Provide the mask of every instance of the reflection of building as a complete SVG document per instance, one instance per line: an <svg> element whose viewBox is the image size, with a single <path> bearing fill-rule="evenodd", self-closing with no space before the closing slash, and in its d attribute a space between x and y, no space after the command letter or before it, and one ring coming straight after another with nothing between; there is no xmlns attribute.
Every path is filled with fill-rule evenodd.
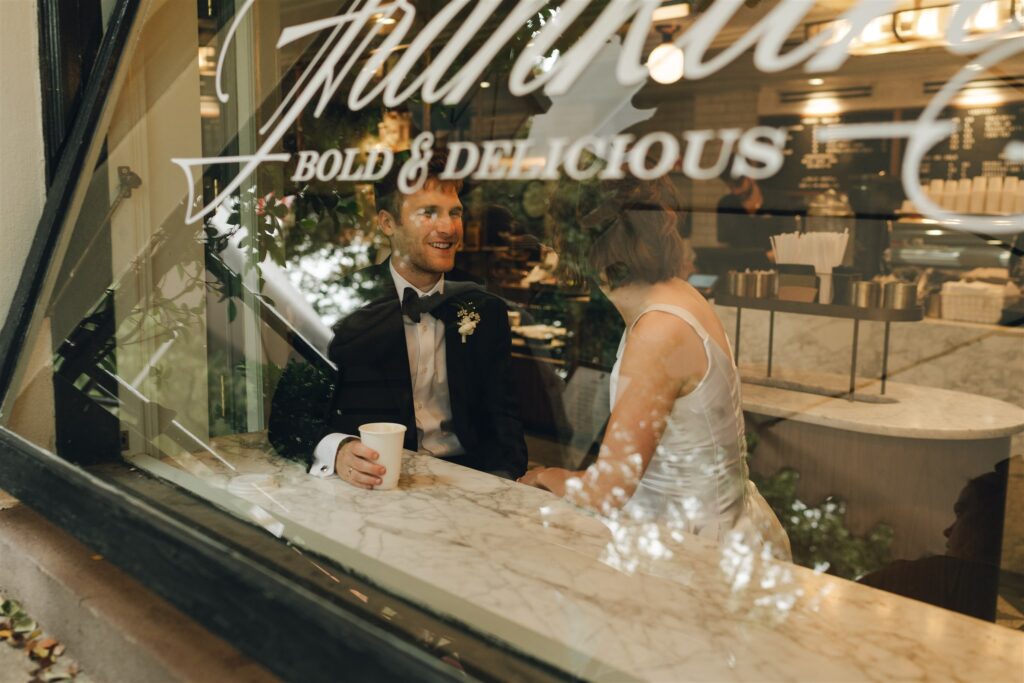
<svg viewBox="0 0 1024 683"><path fill-rule="evenodd" d="M330 335L303 302L346 294L346 302L373 298L350 272L379 256L367 188L328 180L291 183L294 160L267 162L248 175L214 222L188 224L182 175L170 158L223 160L194 165L198 201L213 203L299 98L310 94L308 106L268 151L274 155L378 145L406 151L415 127L452 142L486 143L599 131L636 137L669 130L685 156L686 132L786 127L788 158L781 172L761 183L788 226L814 226L822 215L856 227L865 278L882 268L932 289L976 266L1005 267L1006 244L901 215L900 145L893 142L823 143L818 131L831 123L910 120L966 60L932 43L931 7L894 25L921 34L898 49L875 24L837 73L758 72L748 53L711 77L682 79L604 88L633 35L648 53L668 35L682 35L707 13L673 18L667 30L625 30L618 48L603 51L567 99L512 95L505 62L473 81L459 104L416 97L383 114L380 103L347 111L348 80L332 96L302 91L330 32L281 39L282 30L333 15L338 3L113 2L97 4L96 36L117 35L97 73L92 90L76 91L82 129L66 141L52 137L60 108L48 98L45 120L50 162L67 153L44 215L39 140L21 133L32 120L5 96L5 214L16 235L4 257L27 275L3 339L3 427L43 449L33 449L6 432L0 480L222 632L232 631L240 647L294 678L315 678L356 651L392 675L418 679L453 661L483 678L507 671L525 679L628 671L639 678L719 677L727 657L691 614L735 615L750 594L723 594L713 556L677 552L670 572L615 573L601 561L603 527L532 491L418 460L409 480L425 488L405 509L303 476L299 465L281 460L263 441L272 397L287 372L296 404L314 394L318 358ZM764 461L802 469L804 487L796 490L814 510L821 496L848 494L846 524L811 540L842 554L845 533L870 530L886 505L899 509L898 548L933 550L949 487L961 472L926 457L955 449L965 477L978 462L979 444L1020 451L1014 417L1024 403L1019 329L931 320L892 337L894 382L961 392L939 427L912 425L919 468L884 469L884 458L856 455L869 439L851 425L845 396L763 400L757 412L782 422L765 428ZM556 464L569 448L577 465L594 449L604 418L593 399L614 357L622 326L595 289L563 286L542 262L555 182L525 178L467 183L467 232L458 264L519 305L513 352L535 460ZM999 653L1020 649L1017 636L792 567L788 575L806 595L831 587L827 615L797 601L798 619L784 620L751 650L784 644L797 677L827 678L813 651L851 635L876 642L905 642L936 678L958 665L997 679L1008 670L1003 655L967 663L952 658L995 641ZM1022 119L1017 74L968 89L976 100L954 104L962 132L926 159L929 186L959 202L963 179L1016 177L1021 170L995 149ZM760 365L772 337L780 370L828 373L849 362L849 320L779 312L778 328L765 325L766 313L745 315L741 364ZM692 240L699 249L715 250L717 172L700 181L673 167L668 174L692 217ZM422 69L463 38L468 56L507 19L496 16L475 32L444 28ZM770 2L739 10L712 47L719 54L773 11ZM351 73L395 73L412 41L402 41L377 65L374 37ZM883 328L864 323L860 377L879 377ZM820 3L789 39L799 43L856 3ZM997 436L966 438L989 427L992 415L972 415L970 393L1001 402L1009 416ZM801 424L826 431L855 454L836 464L840 450L799 444ZM522 79L555 77L565 45L538 52ZM852 671L901 664L912 655L895 647L881 665L855 650L838 656ZM542 44L543 18L509 39L512 62ZM1020 528L1009 523L1004 539L1004 570L1021 571ZM848 198L839 212L810 206L827 189ZM337 268L294 279L283 273L335 258ZM694 642L706 657L695 664L676 657L678 642ZM669 645L614 638L663 628ZM643 595L672 595L641 610L620 609ZM723 152L711 142L696 165L710 170ZM403 25L384 13L371 21L387 35ZM30 261L24 258L40 214L45 228ZM575 21L594 27L599 9L589 6ZM14 129L19 146L32 161L6 153ZM894 409L905 422L916 412L908 400ZM1008 506L1018 511L1022 495L1012 482ZM743 678L758 675L754 663L736 663ZM520 168L542 169L546 160L533 157ZM252 14L238 23L232 10L248 6ZM125 459L150 477L124 471ZM1020 602L1006 590L1006 612ZM964 434L943 437L964 420ZM919 622L940 625L921 634Z"/></svg>

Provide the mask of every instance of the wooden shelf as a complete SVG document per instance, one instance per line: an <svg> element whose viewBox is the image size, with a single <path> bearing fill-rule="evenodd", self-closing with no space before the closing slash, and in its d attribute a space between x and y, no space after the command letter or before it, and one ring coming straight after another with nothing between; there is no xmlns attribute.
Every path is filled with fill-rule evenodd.
<svg viewBox="0 0 1024 683"><path fill-rule="evenodd" d="M923 319L923 309L919 306L907 309L863 308L847 305L809 303L775 299L740 297L723 293L715 293L714 303L725 306L790 313L885 322L915 322Z"/></svg>

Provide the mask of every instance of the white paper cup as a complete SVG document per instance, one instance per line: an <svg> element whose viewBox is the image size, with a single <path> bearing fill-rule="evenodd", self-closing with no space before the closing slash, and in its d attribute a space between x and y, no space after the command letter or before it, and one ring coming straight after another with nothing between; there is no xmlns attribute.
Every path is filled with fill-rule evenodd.
<svg viewBox="0 0 1024 683"><path fill-rule="evenodd" d="M381 422L364 424L359 427L360 437L363 444L377 452L379 456L377 463L385 467L386 471L382 478L382 483L373 488L383 490L396 488L400 477L402 460L402 447L406 430L403 424Z"/></svg>

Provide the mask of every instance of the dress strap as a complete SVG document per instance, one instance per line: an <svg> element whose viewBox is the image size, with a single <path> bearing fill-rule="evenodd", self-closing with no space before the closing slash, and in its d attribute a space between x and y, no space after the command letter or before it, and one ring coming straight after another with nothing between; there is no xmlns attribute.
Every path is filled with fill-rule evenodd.
<svg viewBox="0 0 1024 683"><path fill-rule="evenodd" d="M706 353L710 353L709 348L716 348L724 353L731 364L733 357L733 352L730 340L726 337L726 348L724 349L714 340L694 315L684 308L669 304L653 304L642 311L630 327L630 332L643 315L651 311L660 311L676 316L691 326L701 339L705 347Z"/></svg>
<svg viewBox="0 0 1024 683"><path fill-rule="evenodd" d="M630 330L634 327L641 317L647 313L653 311L658 311L667 313L680 318L691 326L705 344L709 340L710 335L693 314L681 307L668 304L653 304L642 311L632 324Z"/></svg>

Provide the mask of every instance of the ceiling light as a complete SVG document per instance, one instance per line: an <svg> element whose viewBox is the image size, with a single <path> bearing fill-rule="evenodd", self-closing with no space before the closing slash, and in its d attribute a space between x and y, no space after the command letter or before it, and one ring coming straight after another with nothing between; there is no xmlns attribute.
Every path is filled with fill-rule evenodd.
<svg viewBox="0 0 1024 683"><path fill-rule="evenodd" d="M1000 9L998 0L982 4L969 24L973 30L980 32L988 32L996 30L1000 25Z"/></svg>
<svg viewBox="0 0 1024 683"><path fill-rule="evenodd" d="M820 78L812 78L808 80L808 84L812 86L820 86L824 84L824 79Z"/></svg>
<svg viewBox="0 0 1024 683"><path fill-rule="evenodd" d="M897 13L897 35L901 37L912 37L927 40L936 40L942 38L944 31L943 27L949 22L949 8L939 7L933 7L910 12Z"/></svg>
<svg viewBox="0 0 1024 683"><path fill-rule="evenodd" d="M481 81L479 85L480 87L485 89L490 87L491 83L487 81Z"/></svg>
<svg viewBox="0 0 1024 683"><path fill-rule="evenodd" d="M1003 104L1005 101L1005 96L1000 92L992 88L977 88L979 89L968 90L964 92L955 100L955 104L964 107L994 106Z"/></svg>
<svg viewBox="0 0 1024 683"><path fill-rule="evenodd" d="M842 108L838 100L833 97L817 97L807 101L803 110L803 114L807 116L825 116L834 115L840 113Z"/></svg>
<svg viewBox="0 0 1024 683"><path fill-rule="evenodd" d="M873 46L892 42L896 39L895 32L893 25L893 15L884 15L875 18L866 25L860 35L851 42L851 46L857 45L862 46Z"/></svg>
<svg viewBox="0 0 1024 683"><path fill-rule="evenodd" d="M684 76L684 51L672 41L672 36L675 31L665 27L659 27L662 38L662 43L655 47L650 54L646 65L651 76L656 82L663 84L671 84L676 82Z"/></svg>
<svg viewBox="0 0 1024 683"><path fill-rule="evenodd" d="M661 22L684 18L690 15L691 8L689 3L667 3L654 10L652 17L653 22Z"/></svg>

